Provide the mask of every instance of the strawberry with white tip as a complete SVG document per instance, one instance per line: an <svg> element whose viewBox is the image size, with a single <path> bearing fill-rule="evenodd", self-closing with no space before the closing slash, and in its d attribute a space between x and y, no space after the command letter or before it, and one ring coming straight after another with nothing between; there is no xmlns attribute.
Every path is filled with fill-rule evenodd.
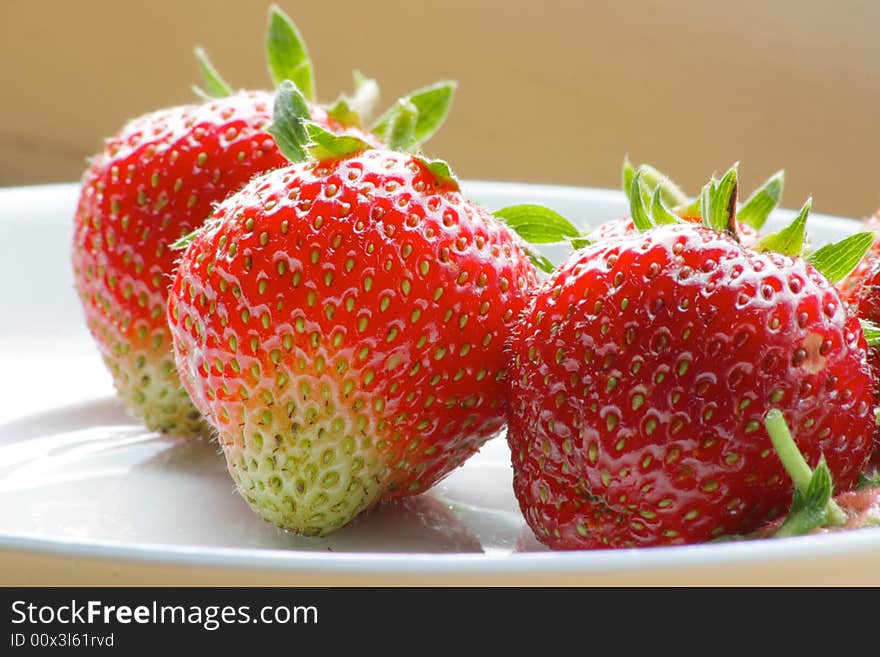
<svg viewBox="0 0 880 657"><path fill-rule="evenodd" d="M402 101L387 119L387 148L374 149L354 135L333 135L309 120L308 105L293 85L284 83L277 96L273 134L292 164L258 177L220 204L204 228L196 232L183 256L169 296L168 314L180 376L194 403L215 428L236 488L255 512L276 525L312 536L333 532L379 500L422 493L462 463L503 427L506 409L504 341L537 275L522 244L510 229L464 197L447 164L407 152L418 148L437 115Z"/></svg>
<svg viewBox="0 0 880 657"><path fill-rule="evenodd" d="M232 91L200 49L196 52L203 76L202 103L164 109L132 120L107 142L85 172L76 213L72 257L76 285L87 323L127 410L151 429L186 435L207 434L211 432L181 386L173 360L165 313L167 292L177 256L168 246L201 224L219 201L242 187L254 175L287 164L267 130L271 122L273 97L269 92ZM313 70L308 54L296 27L276 6L270 9L265 48L274 81L292 77L307 99L312 119L335 133L344 129L373 144L382 143L383 118L367 133L362 122L376 98L377 88L374 81L356 75L356 92L324 107L315 102ZM412 93L410 102L435 106L436 129L448 109L455 85L439 83Z"/></svg>

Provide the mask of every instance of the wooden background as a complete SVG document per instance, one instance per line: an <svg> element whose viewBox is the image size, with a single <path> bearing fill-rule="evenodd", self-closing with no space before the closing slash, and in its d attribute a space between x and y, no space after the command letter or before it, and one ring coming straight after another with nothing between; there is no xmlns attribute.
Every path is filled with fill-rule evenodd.
<svg viewBox="0 0 880 657"><path fill-rule="evenodd" d="M350 70L356 67L381 81L386 104L407 90L439 78L456 78L460 85L453 112L443 131L428 146L429 155L447 158L462 177L617 187L622 157L655 163L693 193L712 172L739 160L745 185L752 186L781 166L788 171L785 206L796 206L813 193L815 210L860 217L879 205L880 1L740 0L735 3L687 2L680 0L565 2L560 0L328 2L280 2L302 29L315 62L320 97L328 101L350 85ZM79 179L86 158L129 117L167 105L189 102L197 71L190 50L196 42L206 48L226 78L237 87L265 87L268 83L262 48L267 2L60 0L0 0L0 186Z"/></svg>

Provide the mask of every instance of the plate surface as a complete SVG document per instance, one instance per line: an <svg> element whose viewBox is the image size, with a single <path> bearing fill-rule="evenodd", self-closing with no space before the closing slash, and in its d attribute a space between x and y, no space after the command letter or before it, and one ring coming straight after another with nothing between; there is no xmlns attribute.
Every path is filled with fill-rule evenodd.
<svg viewBox="0 0 880 657"><path fill-rule="evenodd" d="M77 188L76 184L0 189L0 279L3 319L0 325L0 544L0 584L284 584L291 585L524 584L880 584L880 529L773 541L613 551L551 553L538 544L524 524L512 492L509 454L503 438L497 439L426 495L368 513L327 539L307 539L278 530L257 518L236 494L216 445L154 434L131 422L114 398L111 382L87 333L73 288L68 253ZM626 213L623 195L613 191L505 183L467 182L467 194L490 208L528 201L548 204L576 221L593 225ZM856 222L815 215L810 222L814 243L835 239L854 230ZM782 210L770 220L778 225L793 215Z"/></svg>

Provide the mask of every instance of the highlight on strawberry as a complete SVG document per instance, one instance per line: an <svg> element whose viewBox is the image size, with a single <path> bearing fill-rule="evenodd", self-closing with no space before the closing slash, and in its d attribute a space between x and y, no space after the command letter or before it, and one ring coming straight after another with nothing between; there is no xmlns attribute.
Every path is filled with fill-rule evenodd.
<svg viewBox="0 0 880 657"><path fill-rule="evenodd" d="M465 198L448 164L416 152L437 121L437 108L401 99L383 121L383 149L352 133L334 134L311 118L309 105L296 85L285 81L278 90L271 133L291 164L259 176L218 205L210 221L179 244L185 248L168 299L168 317L181 381L201 413L213 425L238 491L256 513L280 527L312 536L333 532L379 501L422 493L458 466L501 430L506 414L504 345L510 328L538 277L520 238L499 220Z"/></svg>
<svg viewBox="0 0 880 657"><path fill-rule="evenodd" d="M514 472L514 491L527 522L539 540L556 549L603 548L695 543L731 534L746 534L784 513L792 498L792 485L763 424L769 411L776 408L796 434L795 444L812 468L822 458L841 492L853 488L871 453L874 421L872 381L866 358L866 343L862 328L834 287L857 265L874 238L866 231L810 252L804 252L809 200L788 227L746 243L739 241L738 169L734 166L719 179L712 178L698 196L699 223L680 218L658 184L652 191L637 170L628 190L634 229L579 249L534 292L509 338L509 441Z"/></svg>
<svg viewBox="0 0 880 657"><path fill-rule="evenodd" d="M199 48L195 50L204 81L197 93L204 99L201 103L163 109L132 120L108 140L86 169L75 216L72 257L75 281L85 318L125 408L152 430L199 436L210 432L181 385L174 364L165 314L167 291L178 256L168 246L200 225L218 202L239 189L256 174L288 164L268 131L272 118L273 95L267 91L233 91ZM388 111L369 126L366 122L379 92L375 82L355 73L356 91L325 106L316 101L313 68L305 45L295 25L278 7L270 8L265 47L273 82L291 78L301 89L313 121L331 132L347 131L376 146L388 137ZM440 126L448 111L456 85L451 82L442 82L414 91L406 100L419 108L430 106L432 121L422 123L419 137L423 142Z"/></svg>

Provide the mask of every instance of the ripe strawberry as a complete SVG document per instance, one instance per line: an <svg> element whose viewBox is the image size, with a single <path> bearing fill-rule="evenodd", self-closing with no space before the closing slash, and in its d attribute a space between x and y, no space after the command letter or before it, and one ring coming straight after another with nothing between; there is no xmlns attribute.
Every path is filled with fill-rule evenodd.
<svg viewBox="0 0 880 657"><path fill-rule="evenodd" d="M717 181L712 181L701 193L703 225L678 222L661 203L652 214L644 208L637 175L630 198L637 225L647 223L643 232L593 244L575 254L535 292L511 336L509 442L512 453L515 492L527 521L539 540L554 548L567 549L694 543L725 534L748 532L782 512L791 494L761 423L770 406L778 407L798 433L797 444L813 465L823 453L841 488L851 487L865 463L871 446L871 383L865 359L865 341L857 320L849 315L831 282L847 274L868 247L865 232L815 252L808 261L800 257L808 204L789 228L763 238L753 250L740 244L731 229L735 224L736 168Z"/></svg>
<svg viewBox="0 0 880 657"><path fill-rule="evenodd" d="M868 348L868 361L872 375L874 387L874 406L880 414L880 264L875 260L873 268L863 273L856 286L849 290L849 300L861 322L866 335ZM880 424L876 424L874 432L874 451L872 462L880 467ZM877 257L870 253L864 260L870 260ZM871 250L876 249L876 240Z"/></svg>
<svg viewBox="0 0 880 657"><path fill-rule="evenodd" d="M165 314L167 290L177 257L168 246L201 224L219 201L243 186L253 175L287 164L267 130L272 118L272 96L267 92L232 92L201 51L197 52L205 80L204 103L161 110L133 120L107 142L85 172L75 220L73 263L76 284L89 327L126 408L151 429L194 435L209 431L181 386L174 364ZM272 8L267 35L267 54L274 80L292 76L310 99L314 92L310 59L295 27L279 9ZM380 144L380 136L361 131L358 110L367 109L375 95L375 82L357 77L358 89L353 97L342 96L328 111L311 101L309 106L313 119L333 131L349 129L371 143ZM448 82L416 91L411 98L414 103L436 102L438 106L436 128L447 111L453 88Z"/></svg>
<svg viewBox="0 0 880 657"><path fill-rule="evenodd" d="M307 107L294 87L285 83L278 93L273 132L293 164L258 177L218 206L211 220L195 234L181 261L169 297L168 314L180 376L197 407L214 426L238 491L256 512L276 525L314 536L332 532L378 500L423 492L456 467L503 427L505 414L503 342L536 274L517 238L501 223L462 196L446 164L388 149L367 150L368 144L349 135L334 136L308 121ZM403 102L389 122L390 148L417 146L424 118Z"/></svg>

